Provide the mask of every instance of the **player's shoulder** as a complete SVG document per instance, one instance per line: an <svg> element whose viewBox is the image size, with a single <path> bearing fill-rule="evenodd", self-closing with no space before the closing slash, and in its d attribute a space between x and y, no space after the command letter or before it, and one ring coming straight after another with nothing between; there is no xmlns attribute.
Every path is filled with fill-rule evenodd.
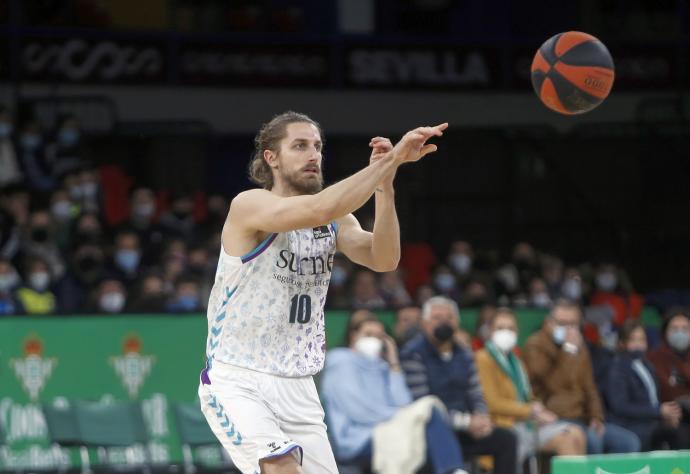
<svg viewBox="0 0 690 474"><path fill-rule="evenodd" d="M255 188L241 192L233 198L230 204L230 211L240 212L249 209L254 206L259 204L266 199L270 197L272 193L265 189Z"/></svg>

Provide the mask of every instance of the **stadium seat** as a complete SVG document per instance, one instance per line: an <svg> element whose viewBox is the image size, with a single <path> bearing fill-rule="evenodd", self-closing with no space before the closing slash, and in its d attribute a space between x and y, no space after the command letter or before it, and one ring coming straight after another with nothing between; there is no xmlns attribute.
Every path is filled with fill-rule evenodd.
<svg viewBox="0 0 690 474"><path fill-rule="evenodd" d="M136 402L93 402L77 400L63 405L43 405L43 411L51 441L58 445L66 447L79 446L81 455L82 472L89 472L91 464L88 453L88 447L97 448L100 466L106 466L110 469L120 472L132 470L146 473L150 472L150 458L147 446L148 436L140 404ZM125 464L111 464L108 459L108 448L121 447L126 448L125 456L131 463ZM140 447L144 455L143 461L135 460L135 447Z"/></svg>
<svg viewBox="0 0 690 474"><path fill-rule="evenodd" d="M210 428L199 407L198 403L176 403L174 409L175 416L178 432L182 446L182 450L184 463L184 472L188 474L200 472L222 471L223 472L237 472L225 452L221 447L216 437ZM221 456L225 463L217 469L211 469L207 466L202 466L194 460L194 448L202 446L217 446Z"/></svg>

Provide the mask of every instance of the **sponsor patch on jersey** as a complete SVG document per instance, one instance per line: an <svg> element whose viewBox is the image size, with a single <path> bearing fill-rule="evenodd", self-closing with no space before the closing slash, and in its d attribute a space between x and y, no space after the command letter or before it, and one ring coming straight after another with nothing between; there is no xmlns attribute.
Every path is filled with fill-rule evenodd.
<svg viewBox="0 0 690 474"><path fill-rule="evenodd" d="M313 231L314 239L320 239L328 237L332 236L331 235L329 228L330 227L323 225L325 226L321 226L313 228Z"/></svg>

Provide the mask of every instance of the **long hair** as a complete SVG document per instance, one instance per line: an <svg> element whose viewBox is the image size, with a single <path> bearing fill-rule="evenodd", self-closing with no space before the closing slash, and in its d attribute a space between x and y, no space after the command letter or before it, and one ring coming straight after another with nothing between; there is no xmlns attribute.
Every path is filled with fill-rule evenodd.
<svg viewBox="0 0 690 474"><path fill-rule="evenodd" d="M269 122L264 123L255 137L254 141L255 147L253 155L248 168L249 179L256 184L268 190L272 189L274 185L274 179L272 170L264 158L264 151L269 150L275 153L279 151L280 142L286 135L287 126L292 123L308 123L313 125L318 129L322 142L324 141L323 133L319 124L304 114L292 111L288 111L274 117Z"/></svg>

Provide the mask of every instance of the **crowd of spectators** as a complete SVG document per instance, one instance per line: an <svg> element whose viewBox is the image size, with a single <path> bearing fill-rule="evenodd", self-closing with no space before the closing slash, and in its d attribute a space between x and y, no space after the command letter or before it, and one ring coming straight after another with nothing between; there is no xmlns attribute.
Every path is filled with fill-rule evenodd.
<svg viewBox="0 0 690 474"><path fill-rule="evenodd" d="M409 413L417 413L415 420L426 423L427 453L421 457L437 473L464 472L463 460L473 459L498 474L523 472L523 468L533 470L537 453L564 455L616 453L690 448L690 313L682 308L670 309L663 322L661 342L653 349L647 342L645 329L637 319L624 321L610 364L606 367L602 385L595 380L595 356L582 332L583 314L579 303L562 298L555 301L540 330L529 336L523 348L517 347L518 329L516 313L507 307L495 309L487 319L487 336L482 348L476 351L462 334L459 305L446 296L434 296L421 306L407 306L398 310L393 333L398 344L385 333L383 325L372 310L357 310L351 315L344 347L331 350L320 383L336 457L344 464L366 467L386 450L380 435L396 428L396 441L405 447L416 434ZM434 443L448 445L446 437L436 441L430 433L438 408L422 417L417 406L423 402L441 402L447 423L455 433L450 457L440 458L434 451Z"/></svg>

